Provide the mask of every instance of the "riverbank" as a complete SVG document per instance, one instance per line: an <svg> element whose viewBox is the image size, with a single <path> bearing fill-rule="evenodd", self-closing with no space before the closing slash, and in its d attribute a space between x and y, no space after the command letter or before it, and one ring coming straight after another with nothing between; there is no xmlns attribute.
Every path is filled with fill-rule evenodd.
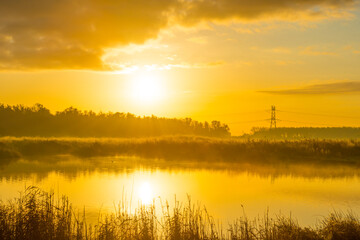
<svg viewBox="0 0 360 240"><path fill-rule="evenodd" d="M172 137L150 138L127 138L123 139L113 138L13 138L0 138L0 161L3 163L11 159L27 158L43 156L66 155L71 155L82 158L110 156L132 156L155 159L176 160L176 161L187 160L203 162L240 162L263 163L279 162L292 163L334 163L357 165L360 163L360 141L350 140L317 140L279 141L257 140L246 140L196 137L188 136L174 136Z"/></svg>

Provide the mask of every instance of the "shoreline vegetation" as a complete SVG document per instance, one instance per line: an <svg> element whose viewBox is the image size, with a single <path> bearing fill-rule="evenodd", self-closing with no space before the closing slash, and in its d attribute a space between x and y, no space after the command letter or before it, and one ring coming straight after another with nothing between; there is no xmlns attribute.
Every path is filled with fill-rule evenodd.
<svg viewBox="0 0 360 240"><path fill-rule="evenodd" d="M71 155L76 157L83 158L117 156L132 156L151 159L159 159L169 161L182 161L240 163L264 164L269 163L283 163L342 164L356 166L360 164L360 141L356 140L295 140L291 141L255 140L242 140L230 138L226 139L188 136L173 136L171 137L145 138L24 138L18 138L10 137L0 138L0 164L5 164L11 160L25 158L38 158L46 156Z"/></svg>
<svg viewBox="0 0 360 240"><path fill-rule="evenodd" d="M356 139L360 139L360 128L356 127L280 127L271 129L265 128L253 127L250 134L245 134L239 137L241 138L258 139L287 140L291 140L312 139L324 139L341 140Z"/></svg>
<svg viewBox="0 0 360 240"><path fill-rule="evenodd" d="M83 111L73 107L66 108L65 110L53 113L41 104L38 103L31 107L22 105L6 105L0 103L0 137L12 136L17 137L51 137L112 138L133 138L158 137L176 135L189 135L207 137L226 138L230 138L232 134L228 125L216 120L200 122L189 118L169 118L153 116L137 116L131 113L119 112L105 112ZM265 139L274 140L293 140L316 139L330 139L335 140L360 139L360 127L347 127L280 127L271 129L262 127L253 127L250 133L239 136L233 136L236 138L261 140Z"/></svg>
<svg viewBox="0 0 360 240"><path fill-rule="evenodd" d="M270 217L268 213L255 219L248 219L245 213L233 222L225 226L217 222L206 209L206 208L192 203L190 197L188 201L184 203L175 201L175 206L170 208L167 202L162 205L159 213L154 204L141 206L131 213L126 202L120 203L116 206L113 213L99 215L97 223L93 224L86 223L86 210L80 211L73 208L67 197L55 197L54 193L45 192L35 187L28 187L19 197L7 202L0 202L0 239L7 240L15 240L32 239L43 240L56 239L60 240L123 239L137 239L141 240L162 239L186 240L198 239L265 240L287 240L291 239L308 240L360 240L360 219L351 213L346 214L335 212L323 217L316 226L309 227L303 227L298 224L296 218L282 216Z"/></svg>

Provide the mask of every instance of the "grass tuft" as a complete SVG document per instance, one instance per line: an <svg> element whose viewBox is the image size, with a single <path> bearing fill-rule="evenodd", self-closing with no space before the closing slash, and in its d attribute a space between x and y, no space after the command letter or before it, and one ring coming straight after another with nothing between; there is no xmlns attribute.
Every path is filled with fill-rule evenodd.
<svg viewBox="0 0 360 240"><path fill-rule="evenodd" d="M264 217L252 220L247 219L245 214L227 227L227 231L223 231L221 227L216 225L214 220L206 209L193 204L190 198L185 204L175 201L175 207L170 208L168 203L164 204L160 218L156 213L154 205L139 207L135 212L131 214L125 204L120 204L113 213L100 216L98 222L93 225L87 224L85 210L81 213L74 211L67 197L55 198L54 193L45 192L35 187L28 187L19 197L6 203L0 201L0 239L7 240L30 240L34 239L41 240L102 240L132 239L145 240L159 239L174 240L217 240L221 239L242 240L354 240L360 239L360 220L352 214L333 213L323 219L319 225L315 228L299 226L296 220L290 217L281 216L271 219L267 212Z"/></svg>

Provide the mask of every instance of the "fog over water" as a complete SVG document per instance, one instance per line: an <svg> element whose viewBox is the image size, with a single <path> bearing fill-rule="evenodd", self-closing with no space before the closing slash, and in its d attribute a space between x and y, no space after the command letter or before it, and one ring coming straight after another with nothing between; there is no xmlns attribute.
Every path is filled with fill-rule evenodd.
<svg viewBox="0 0 360 240"><path fill-rule="evenodd" d="M360 180L360 170L353 166L339 165L324 166L305 164L266 164L259 165L247 163L215 163L201 164L191 161L172 162L156 159L151 160L134 157L115 157L77 158L73 156L64 155L38 158L14 160L2 165L0 171L0 185L1 199L6 200L19 196L19 192L24 190L26 186L37 186L47 191L53 190L57 195L65 194L77 209L85 209L90 220L96 220L97 214L113 211L115 205L121 201L125 201L133 211L139 204L148 204L154 202L160 210L167 199L172 206L176 199L185 203L190 196L193 203L206 206L207 210L220 222L224 225L245 213L248 218L262 217L267 210L273 216L281 214L295 216L301 225L313 225L324 216L333 211L353 211L356 215L360 213Z"/></svg>

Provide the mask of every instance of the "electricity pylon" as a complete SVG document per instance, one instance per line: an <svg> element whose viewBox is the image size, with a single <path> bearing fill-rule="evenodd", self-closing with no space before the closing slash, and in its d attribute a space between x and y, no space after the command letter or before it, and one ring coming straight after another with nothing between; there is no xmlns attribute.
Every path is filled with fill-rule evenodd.
<svg viewBox="0 0 360 240"><path fill-rule="evenodd" d="M271 114L270 125L270 129L275 128L276 128L276 109L274 105L272 106L271 107Z"/></svg>

